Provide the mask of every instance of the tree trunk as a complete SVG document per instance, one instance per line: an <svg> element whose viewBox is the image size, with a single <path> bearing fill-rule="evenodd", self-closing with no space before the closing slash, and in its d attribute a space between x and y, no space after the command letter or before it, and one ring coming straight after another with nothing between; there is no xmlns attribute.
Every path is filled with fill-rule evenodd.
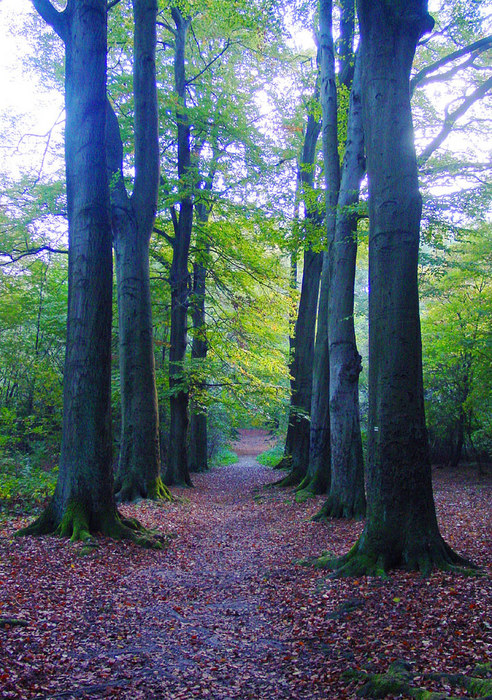
<svg viewBox="0 0 492 700"><path fill-rule="evenodd" d="M358 379L362 366L356 343L354 323L354 285L357 249L357 216L353 209L358 202L360 185L365 169L362 123L361 84L361 66L358 58L352 90L348 119L348 130L338 204L335 237L332 253L328 322L330 377L331 478L329 496L316 520L331 517L363 517L365 513L364 470L360 424L358 390Z"/></svg>
<svg viewBox="0 0 492 700"><path fill-rule="evenodd" d="M328 307L331 272L331 263L330 258L335 234L336 210L340 178L340 168L338 150L337 101L332 23L332 0L320 0L319 62L321 87L323 157L325 174L326 246L321 277L318 323L314 357L313 390L310 437L310 446L308 476L310 481L302 486L315 493L324 493L330 486L330 461L329 371L328 318Z"/></svg>
<svg viewBox="0 0 492 700"><path fill-rule="evenodd" d="M170 410L170 437L167 466L164 479L167 485L174 484L192 486L189 470L187 445L188 429L188 408L189 398L188 389L184 380L184 366L187 342L187 321L190 287L190 276L188 270L188 262L193 220L193 209L191 172L190 127L186 106L185 53L186 34L191 20L185 19L178 8L172 8L172 15L176 28L174 32L175 51L174 68L177 103L176 115L178 136L178 174L180 186L179 216L174 215L174 228L173 255L170 275L171 295L171 324L169 366Z"/></svg>
<svg viewBox="0 0 492 700"><path fill-rule="evenodd" d="M208 349L205 308L206 282L206 273L207 269L204 261L199 259L194 263L193 290L192 319L194 331L191 354L194 361L201 362L205 361ZM189 457L190 467L190 472L203 472L208 470L207 414L206 409L193 403L190 415L190 432L189 439L190 453ZM208 213L205 205L201 202L196 209L198 216L199 226L203 226L208 221ZM202 246L198 246L197 255L207 258L209 253L209 247L205 241ZM201 390L200 383L197 388Z"/></svg>
<svg viewBox="0 0 492 700"><path fill-rule="evenodd" d="M349 554L334 564L339 574L373 574L401 567L429 572L433 565L445 568L465 562L449 548L439 533L434 505L424 412L417 274L418 251L421 208L409 94L409 76L417 41L432 25L425 0L390 3L385 0L359 0L359 11L363 73L363 116L369 181L370 213L369 270L369 422L366 526L359 540Z"/></svg>
<svg viewBox="0 0 492 700"><path fill-rule="evenodd" d="M69 234L69 290L67 338L64 377L64 410L59 475L54 495L47 509L23 534L42 534L54 531L73 540L84 539L97 532L120 537L134 537L134 533L119 519L113 495L112 449L110 405L112 282L112 262L109 196L105 149L106 82L106 0L69 0L64 12L58 13L49 2L36 0L35 5L42 16L64 40L66 51L66 120L65 143Z"/></svg>
<svg viewBox="0 0 492 700"><path fill-rule="evenodd" d="M320 279L323 253L312 251L312 241L320 224L320 215L312 194L314 178L316 149L321 126L313 114L309 114L307 122L301 161L299 165L298 181L300 185L305 210L304 221L307 242L304 254L304 263L298 314L291 343L291 394L289 412L289 422L283 464L290 467L290 473L278 483L282 486L299 485L306 475L309 461L309 442L314 346L315 331ZM317 88L315 97L319 96Z"/></svg>
<svg viewBox="0 0 492 700"><path fill-rule="evenodd" d="M113 237L116 258L119 322L119 353L122 415L120 448L115 484L117 500L132 501L141 498L171 498L170 493L163 484L160 475L159 420L155 373L149 270L149 246L157 204L159 168L157 99L155 76L155 59L157 3L153 0L134 0L135 27L134 58L135 137L136 165L133 196L128 197L123 178L123 151L117 118L109 102L106 127L108 165L111 181L111 205Z"/></svg>

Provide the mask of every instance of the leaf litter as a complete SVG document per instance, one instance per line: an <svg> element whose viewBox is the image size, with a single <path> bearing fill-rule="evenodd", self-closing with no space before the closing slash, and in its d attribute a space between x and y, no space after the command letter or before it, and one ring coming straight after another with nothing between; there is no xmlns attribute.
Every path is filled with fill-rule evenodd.
<svg viewBox="0 0 492 700"><path fill-rule="evenodd" d="M141 699L238 698L356 698L369 674L391 674L395 664L404 663L415 687L439 693L438 697L476 697L473 684L452 689L449 680L460 674L472 674L475 667L492 659L490 501L492 481L469 469L434 472L435 496L441 532L452 546L482 567L484 575L474 577L435 571L428 579L409 572L396 572L385 580L371 577L329 579L325 571L299 565L299 560L325 551L344 554L358 538L364 524L354 521L310 522L325 498L322 496L297 505L294 490L263 489L264 484L277 480L278 473L257 464L253 455L268 446L263 432L243 431L238 463L194 476L195 489L172 489L178 501L163 505L147 501L121 508L126 516L137 517L146 527L178 535L164 551L147 551L132 544L99 538L91 548L54 538L12 538L23 519L9 520L0 532L0 619L8 622L0 628L0 698L122 698ZM371 697L419 697L389 691Z"/></svg>

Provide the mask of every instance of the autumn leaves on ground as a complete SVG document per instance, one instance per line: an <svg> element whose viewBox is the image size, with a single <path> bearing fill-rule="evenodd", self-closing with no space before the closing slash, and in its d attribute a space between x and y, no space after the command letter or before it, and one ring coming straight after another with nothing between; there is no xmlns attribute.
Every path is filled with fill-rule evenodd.
<svg viewBox="0 0 492 700"><path fill-rule="evenodd" d="M472 470L435 472L435 492L441 530L450 544L484 568L485 576L470 576L435 573L427 580L414 573L396 572L388 578L328 579L326 571L299 565L299 559L326 551L345 553L362 530L362 523L338 521L315 523L310 520L322 503L322 497L297 505L294 491L262 488L279 474L258 464L254 456L268 446L265 433L245 430L237 447L238 463L194 476L195 489L174 489L175 503L159 505L148 501L122 509L149 527L177 535L165 551L147 551L129 543L100 540L91 548L54 538L12 538L21 521L9 521L0 532L0 617L26 623L0 626L0 697L11 698L348 698L370 692L369 679L380 681L370 697L486 697L492 648L490 541L490 511L491 481ZM437 694L424 696L423 688Z"/></svg>

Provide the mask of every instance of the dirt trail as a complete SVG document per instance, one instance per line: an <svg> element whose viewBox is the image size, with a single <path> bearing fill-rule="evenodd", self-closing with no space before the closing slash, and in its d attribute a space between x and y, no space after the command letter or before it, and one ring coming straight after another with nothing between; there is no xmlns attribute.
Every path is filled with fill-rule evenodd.
<svg viewBox="0 0 492 700"><path fill-rule="evenodd" d="M197 697L224 698L259 698L324 697L311 681L303 691L299 676L305 675L304 683L308 683L309 669L303 670L294 647L290 619L285 619L279 626L279 586L306 571L292 563L296 553L282 535L284 515L278 495L261 490L263 485L278 478L277 474L260 466L254 456L272 445L267 431L240 431L240 442L232 446L240 458L237 463L204 475L194 475L195 489L180 495L190 499L189 508L183 507L189 533L185 544L180 536L178 559L141 572L127 584L138 590L151 579L160 591L142 613L139 642L132 647L132 653L144 656L141 680L134 678L132 685L136 692L142 686L142 698L190 698L190 688ZM288 627L287 635L278 633Z"/></svg>
<svg viewBox="0 0 492 700"><path fill-rule="evenodd" d="M414 573L397 572L386 581L376 578L327 580L327 572L299 565L296 560L328 549L337 555L348 551L364 525L353 521L311 522L325 497L296 505L293 490L264 489L280 475L256 463L255 454L270 445L266 432L242 431L237 449L238 463L193 476L194 489L172 489L179 500L161 505L147 501L122 508L126 515L137 517L144 525L177 535L166 551L147 551L130 543L99 539L88 553L82 545L55 538L13 538L14 531L25 521L17 520L0 527L0 617L24 619L26 626L0 627L0 698L42 700L100 698L118 698L122 700L257 699L354 699L361 682L344 678L344 671L363 668L384 672L394 659L406 659L423 679L427 671L467 672L490 655L490 633L485 612L492 598L492 578L460 577L438 571L427 580ZM465 473L438 471L436 475L436 499L441 528L447 540L490 572L490 481ZM439 681L427 680L427 689L441 691Z"/></svg>

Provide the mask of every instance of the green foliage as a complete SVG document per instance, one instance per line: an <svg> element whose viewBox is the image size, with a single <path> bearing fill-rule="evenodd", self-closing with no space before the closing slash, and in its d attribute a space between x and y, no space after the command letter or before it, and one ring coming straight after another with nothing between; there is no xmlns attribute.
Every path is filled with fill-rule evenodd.
<svg viewBox="0 0 492 700"><path fill-rule="evenodd" d="M38 512L52 494L56 485L57 473L57 468L48 468L51 456L44 446L40 445L35 453L28 455L18 452L14 452L8 455L0 453L0 519L4 515L20 514Z"/></svg>
<svg viewBox="0 0 492 700"><path fill-rule="evenodd" d="M229 465L237 462L238 458L237 454L231 450L223 446L214 456L211 461L211 467L220 467Z"/></svg>
<svg viewBox="0 0 492 700"><path fill-rule="evenodd" d="M279 464L283 457L283 447L279 444L257 456L257 460L261 465L270 467L274 468Z"/></svg>
<svg viewBox="0 0 492 700"><path fill-rule="evenodd" d="M424 312L422 325L426 406L429 431L436 458L441 457L440 461L453 460L453 450L459 449L458 441L462 440L469 457L474 460L492 455L492 361L492 327L490 321L492 317L492 232L490 226L484 225L479 229L462 233L462 238L437 254L438 262L431 266L429 257L423 274Z"/></svg>

